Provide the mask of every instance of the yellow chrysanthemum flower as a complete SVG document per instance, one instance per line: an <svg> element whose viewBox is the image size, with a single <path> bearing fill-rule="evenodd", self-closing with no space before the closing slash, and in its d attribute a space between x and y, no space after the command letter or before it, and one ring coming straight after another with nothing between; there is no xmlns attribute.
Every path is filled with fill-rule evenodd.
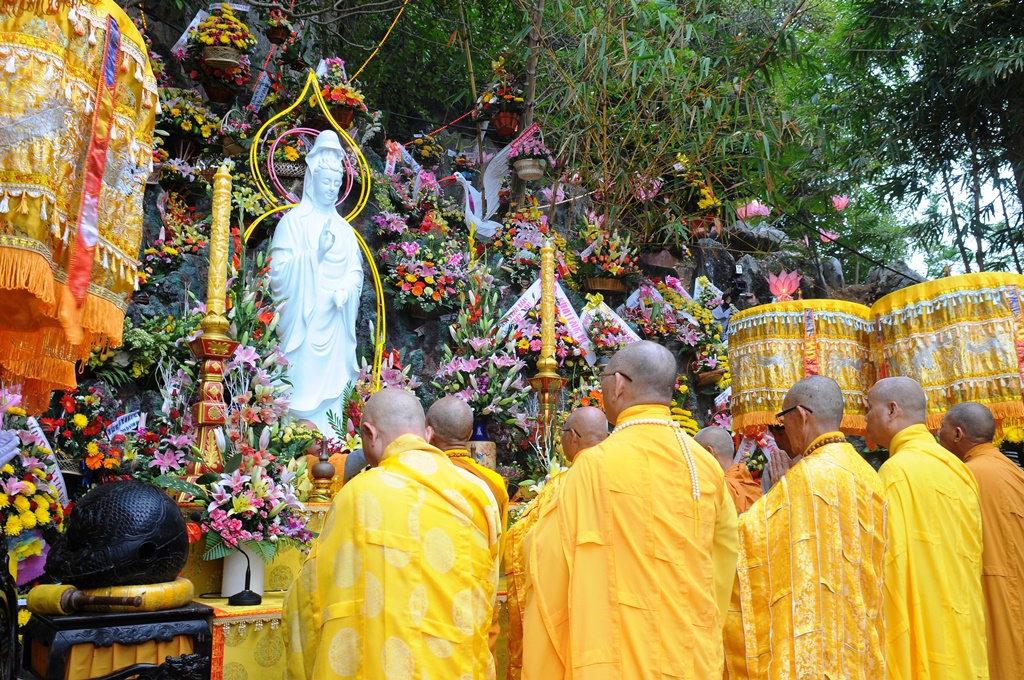
<svg viewBox="0 0 1024 680"><path fill-rule="evenodd" d="M9 464L5 464L1 469L0 467L0 473L7 474L12 474L15 472L14 471L13 467Z"/></svg>
<svg viewBox="0 0 1024 680"><path fill-rule="evenodd" d="M31 617L31 612L27 609L20 609L18 613L18 626L21 627L26 626Z"/></svg>
<svg viewBox="0 0 1024 680"><path fill-rule="evenodd" d="M7 413L13 416L26 416L27 412L23 409L19 407L11 407L7 409Z"/></svg>
<svg viewBox="0 0 1024 680"><path fill-rule="evenodd" d="M18 512L25 512L29 510L30 506L29 499L24 496L19 495L14 498L13 503L14 506Z"/></svg>
<svg viewBox="0 0 1024 680"><path fill-rule="evenodd" d="M77 429L81 430L85 428L88 424L88 417L81 413L76 413L72 418L72 423Z"/></svg>
<svg viewBox="0 0 1024 680"><path fill-rule="evenodd" d="M50 523L52 518L48 509L44 507L38 507L35 511L36 521L37 519L38 524L43 525Z"/></svg>
<svg viewBox="0 0 1024 680"><path fill-rule="evenodd" d="M25 495L30 497L36 494L37 490L35 484L29 481L24 481L25 488Z"/></svg>
<svg viewBox="0 0 1024 680"><path fill-rule="evenodd" d="M12 514L8 518L4 528L4 531L7 536L17 536L21 534L23 530L23 526L21 521L18 516Z"/></svg>
<svg viewBox="0 0 1024 680"><path fill-rule="evenodd" d="M0 509L6 508L10 505L10 501L8 495L4 493L0 493Z"/></svg>
<svg viewBox="0 0 1024 680"><path fill-rule="evenodd" d="M33 512L29 511L25 511L20 514L19 517L21 523L25 529L32 529L36 526L37 522L36 516Z"/></svg>
<svg viewBox="0 0 1024 680"><path fill-rule="evenodd" d="M97 442L89 442L86 447L87 455L92 456L99 455L99 448Z"/></svg>

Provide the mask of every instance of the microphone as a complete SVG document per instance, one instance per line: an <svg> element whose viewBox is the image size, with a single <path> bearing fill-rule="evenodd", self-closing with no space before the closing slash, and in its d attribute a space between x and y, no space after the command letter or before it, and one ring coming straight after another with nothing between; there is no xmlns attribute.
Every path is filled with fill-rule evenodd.
<svg viewBox="0 0 1024 680"><path fill-rule="evenodd" d="M248 554L243 550L238 550L245 558L247 564L244 585L244 589L233 595L228 598L228 604L232 606L254 606L262 604L262 596L251 590L251 563ZM205 524L207 529L214 532L224 540L223 535L218 531L212 528L208 522L204 523L202 513L194 510L190 515L190 519L199 524Z"/></svg>

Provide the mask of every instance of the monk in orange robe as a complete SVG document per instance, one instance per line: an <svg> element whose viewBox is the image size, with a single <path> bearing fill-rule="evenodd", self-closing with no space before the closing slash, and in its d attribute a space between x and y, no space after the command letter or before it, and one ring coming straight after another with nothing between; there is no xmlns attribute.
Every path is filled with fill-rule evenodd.
<svg viewBox="0 0 1024 680"><path fill-rule="evenodd" d="M499 548L499 554L503 554L509 502L506 482L498 473L483 466L474 461L468 449L468 440L472 436L473 422L473 411L471 407L456 396L447 396L435 402L427 412L426 417L428 442L443 452L455 466L469 472L487 485L499 509L501 524L502 539ZM488 639L489 647L493 657L500 630L497 606L495 605Z"/></svg>
<svg viewBox="0 0 1024 680"><path fill-rule="evenodd" d="M881 479L838 430L844 413L843 394L838 384L829 377L813 376L797 382L784 397L782 416L790 450L803 452L802 460L775 477L773 488L739 519L739 550L737 582L724 633L728 677L779 680L795 678L843 678L847 680L882 680L884 675L884 630L882 608L883 561L886 538L885 505ZM778 450L771 457L790 457Z"/></svg>
<svg viewBox="0 0 1024 680"><path fill-rule="evenodd" d="M988 669L982 577L982 526L981 509L975 478L965 464L938 444L926 426L927 396L920 384L907 377L893 377L878 381L869 391L866 421L869 439L889 450L889 457L878 472L886 491L888 535L884 576L884 603L886 646L886 675L891 680L988 678Z"/></svg>
<svg viewBox="0 0 1024 680"><path fill-rule="evenodd" d="M655 342L641 341L628 345L613 356L603 371L602 390L607 417L616 427L606 441L580 454L524 541L527 568L522 680L583 680L721 677L723 670L722 625L736 570L736 512L719 463L672 420L670 410L677 368L673 354Z"/></svg>
<svg viewBox="0 0 1024 680"><path fill-rule="evenodd" d="M525 607L524 591L526 583L526 568L525 557L522 550L524 537L534 526L538 517L553 496L568 469L564 468L547 480L536 496L524 509L516 523L509 529L505 553L505 569L509 618L507 637L509 657L507 680L519 680L522 672L523 654L523 618ZM604 412L594 407L580 407L573 411L565 421L561 434L562 452L570 464L580 452L599 444L608 436L608 425Z"/></svg>
<svg viewBox="0 0 1024 680"><path fill-rule="evenodd" d="M992 442L995 434L995 419L987 407L974 401L955 405L944 417L938 435L940 444L963 461L976 478L981 506L983 551L982 556L982 584L984 597L989 666L989 677L993 680L1007 680L1024 678L1024 471L1003 454Z"/></svg>
<svg viewBox="0 0 1024 680"><path fill-rule="evenodd" d="M735 452L732 435L724 427L708 426L697 432L694 440L712 454L723 468L726 483L735 505L738 515L746 512L763 493L760 483L754 480L745 463L733 463Z"/></svg>

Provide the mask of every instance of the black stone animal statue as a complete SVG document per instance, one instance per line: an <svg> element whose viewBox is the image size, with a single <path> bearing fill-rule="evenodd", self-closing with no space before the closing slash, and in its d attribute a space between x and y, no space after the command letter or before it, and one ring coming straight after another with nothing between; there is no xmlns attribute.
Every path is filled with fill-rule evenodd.
<svg viewBox="0 0 1024 680"><path fill-rule="evenodd" d="M186 563L189 551L186 525L177 505L164 490L150 483L134 480L127 480L104 484L86 494L74 507L63 534L51 547L46 564L46 573L59 582L86 589L161 583L175 580Z"/></svg>

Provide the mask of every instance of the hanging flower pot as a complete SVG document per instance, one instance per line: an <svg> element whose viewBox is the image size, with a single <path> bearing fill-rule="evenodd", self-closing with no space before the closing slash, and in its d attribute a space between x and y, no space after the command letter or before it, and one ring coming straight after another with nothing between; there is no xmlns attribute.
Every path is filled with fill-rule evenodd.
<svg viewBox="0 0 1024 680"><path fill-rule="evenodd" d="M275 161L273 163L274 173L280 179L304 179L305 175L306 167L305 163L285 161Z"/></svg>
<svg viewBox="0 0 1024 680"><path fill-rule="evenodd" d="M520 179L527 181L531 181L539 179L544 176L544 168L545 160L537 158L524 158L515 161L514 165L516 172Z"/></svg>
<svg viewBox="0 0 1024 680"><path fill-rule="evenodd" d="M264 33L270 43L274 45L281 45L286 42L291 33L290 29L286 26L270 26L265 29Z"/></svg>
<svg viewBox="0 0 1024 680"><path fill-rule="evenodd" d="M504 137L510 137L514 135L518 129L519 125L519 114L511 111L500 111L492 116L491 123L497 133Z"/></svg>
<svg viewBox="0 0 1024 680"><path fill-rule="evenodd" d="M238 50L232 47L216 46L211 45L204 47L202 52L203 60L211 68L224 70L238 68L241 66L242 53Z"/></svg>
<svg viewBox="0 0 1024 680"><path fill-rule="evenodd" d="M587 290L591 292L610 293L621 294L626 292L625 284L620 279L609 277L584 277L584 284Z"/></svg>
<svg viewBox="0 0 1024 680"><path fill-rule="evenodd" d="M213 103L218 103L222 104L231 102L234 97L234 92L229 88L223 85L213 84L204 84L203 87L209 101Z"/></svg>
<svg viewBox="0 0 1024 680"><path fill-rule="evenodd" d="M350 128L353 122L356 111L354 108L346 106L334 106L328 108L329 114L341 129L346 130Z"/></svg>

